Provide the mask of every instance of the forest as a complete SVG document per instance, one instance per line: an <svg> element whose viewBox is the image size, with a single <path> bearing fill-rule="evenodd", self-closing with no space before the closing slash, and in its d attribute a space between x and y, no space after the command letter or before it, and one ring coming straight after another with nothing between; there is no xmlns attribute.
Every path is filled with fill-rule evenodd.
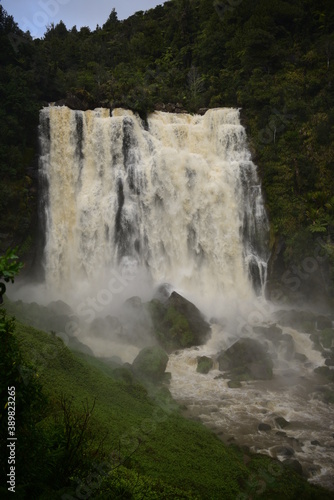
<svg viewBox="0 0 334 500"><path fill-rule="evenodd" d="M43 238L41 194L38 172L39 145L38 140L39 111L50 103L64 104L73 109L126 108L138 113L144 125L149 114L156 110L203 114L208 108L239 107L253 160L258 168L270 225L270 257L267 290L267 298L282 304L307 302L334 310L334 9L332 0L170 0L153 9L138 12L121 22L114 8L103 25L92 30L87 27L67 27L63 22L48 25L42 39L33 39L29 32L22 32L12 16L0 5L0 215L0 279L9 282L21 271L21 276L35 276L39 269ZM182 419L181 410L164 386L144 385L122 366L104 364L84 350L72 352L54 332L47 334L34 328L44 329L44 325L26 326L34 315L42 317L46 310L35 303L28 306L19 301L15 306L5 298L6 310L0 308L0 338L3 351L0 366L0 378L17 387L17 431L20 441L18 498L143 498L162 499L269 498L312 499L333 498L332 494L308 483L296 472L284 467L276 469L270 459L233 446L224 448L217 438L197 422ZM5 421L1 418L1 473L7 472L3 458ZM1 382L1 417L8 390ZM156 426L157 430L137 429L144 422ZM329 325L326 348L331 345L333 332ZM9 315L22 315L16 323ZM334 403L332 393L326 403Z"/></svg>
<svg viewBox="0 0 334 500"><path fill-rule="evenodd" d="M289 286L281 291L283 272L311 257L318 245L327 257L322 278L304 280L306 298L316 288L326 291L326 297L333 297L334 131L333 59L334 55L334 10L331 0L298 0L294 3L279 0L273 4L265 0L214 0L172 0L145 12L141 11L120 22L114 8L104 24L92 31L87 27L68 29L63 22L49 25L43 38L33 40L28 32L23 33L10 15L0 5L1 69L1 122L0 165L2 177L0 200L2 217L0 222L1 250L19 243L25 257L32 262L37 238L38 200L37 165L38 149L37 131L40 108L48 103L65 99L70 106L85 110L97 107L124 107L138 112L142 118L155 109L185 110L191 114L210 107L239 107L246 127L253 158L259 169L271 225L271 242L272 256L270 275L275 297L289 295Z"/></svg>

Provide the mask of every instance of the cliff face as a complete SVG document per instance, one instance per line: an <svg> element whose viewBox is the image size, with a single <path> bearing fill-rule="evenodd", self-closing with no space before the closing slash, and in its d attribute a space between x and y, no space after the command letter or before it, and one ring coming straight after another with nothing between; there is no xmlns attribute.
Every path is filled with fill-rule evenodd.
<svg viewBox="0 0 334 500"><path fill-rule="evenodd" d="M277 240L273 247L268 270L267 298L276 303L293 304L302 307L308 306L312 309L325 311L332 310L334 305L333 296L333 260L331 256L331 244L325 239L318 237L315 246L310 248L309 252L305 251L304 255L294 261L287 264L284 260L284 253L285 245L283 240Z"/></svg>

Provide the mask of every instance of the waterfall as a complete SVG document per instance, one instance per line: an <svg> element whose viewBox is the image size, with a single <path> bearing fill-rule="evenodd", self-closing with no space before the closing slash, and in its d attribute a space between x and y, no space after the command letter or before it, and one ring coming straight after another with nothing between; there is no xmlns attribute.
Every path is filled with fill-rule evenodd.
<svg viewBox="0 0 334 500"><path fill-rule="evenodd" d="M266 265L268 258L268 223L264 207L259 179L248 148L245 131L240 122L238 110L228 108L210 109L204 116L155 112L150 115L145 123L129 110L115 109L111 115L109 109L97 109L85 112L50 106L40 111L40 173L44 181L46 242L44 260L46 282L50 287L59 291L73 287L78 283L89 283L95 280L100 286L110 270L130 266L146 270L153 284L168 283L186 295L209 301L216 297L249 298L255 289L260 295L266 279Z"/></svg>
<svg viewBox="0 0 334 500"><path fill-rule="evenodd" d="M170 352L167 370L171 375L169 390L178 403L187 407L188 415L199 418L229 444L232 437L236 444L285 461L290 455L299 462L312 481L333 488L333 434L330 384L320 380L320 373L329 375L334 361L328 343L328 328L320 331L318 312L277 309L276 305L263 300L269 254L269 226L256 167L252 161L245 130L240 122L239 110L228 108L210 109L203 116L157 112L150 114L145 122L129 110L98 109L87 111L73 111L65 107L48 106L40 112L40 173L42 225L45 231L44 261L45 281L38 291L36 300L46 303L60 299L69 305L53 302L48 327L57 324L57 334L75 350L79 345L89 347L97 357L108 360L119 357L122 362L132 363L142 347L155 345L160 334L150 322L155 310L143 304L154 296L164 300L171 288L195 304L210 320L211 335L205 344ZM231 348L242 337L258 341L273 359L273 380L252 379L238 367L230 372L219 369L219 354ZM206 374L197 371L199 357L212 359L212 369ZM271 432L259 432L261 422L270 425ZM68 312L55 315L55 306ZM280 416L287 425L281 433ZM30 299L35 286L27 292ZM315 367L323 370L314 374Z"/></svg>

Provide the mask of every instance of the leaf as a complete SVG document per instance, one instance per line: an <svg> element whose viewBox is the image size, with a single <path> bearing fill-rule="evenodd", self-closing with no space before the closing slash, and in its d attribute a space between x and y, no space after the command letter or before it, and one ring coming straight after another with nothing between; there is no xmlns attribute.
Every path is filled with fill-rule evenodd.
<svg viewBox="0 0 334 500"><path fill-rule="evenodd" d="M309 227L310 232L315 233L322 233L327 231L327 228L325 226L317 225L313 225Z"/></svg>

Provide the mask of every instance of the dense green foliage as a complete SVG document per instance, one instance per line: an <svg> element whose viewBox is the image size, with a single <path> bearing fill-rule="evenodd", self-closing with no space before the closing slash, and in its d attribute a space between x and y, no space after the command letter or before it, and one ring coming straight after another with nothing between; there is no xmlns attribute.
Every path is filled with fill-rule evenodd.
<svg viewBox="0 0 334 500"><path fill-rule="evenodd" d="M0 145L0 165L2 180L0 198L2 218L0 232L16 236L17 241L28 244L27 240L36 209L33 175L30 170L36 151L36 130L39 108L43 103L71 96L79 99L84 108L98 106L126 106L144 115L153 110L158 103L177 103L191 113L202 107L240 106L250 140L252 151L261 173L272 229L272 243L277 249L280 242L286 265L312 255L319 235L333 269L334 186L334 97L333 93L334 11L331 0L278 0L273 3L266 0L172 0L146 12L141 11L120 22L114 9L104 25L93 31L86 27L69 29L62 23L49 26L43 39L32 40L29 33L23 34L0 5L1 71L2 102L0 118L3 134Z"/></svg>
<svg viewBox="0 0 334 500"><path fill-rule="evenodd" d="M0 257L0 279L4 279L5 282L14 282L14 277L18 274L20 269L23 267L23 263L17 261L19 257L15 254L15 250L8 249L4 256Z"/></svg>
<svg viewBox="0 0 334 500"><path fill-rule="evenodd" d="M38 111L40 107L40 96L37 92L36 77L32 41L28 35L24 36L17 27L12 18L6 14L0 5L0 95L1 99L0 114L0 170L1 174L0 193L0 211L1 215L0 224L0 251L2 252L15 241L21 243L28 238L29 232L32 228L32 218L36 208L36 196L31 173L37 142L36 131L38 123ZM20 39L26 42L19 52L17 44Z"/></svg>

